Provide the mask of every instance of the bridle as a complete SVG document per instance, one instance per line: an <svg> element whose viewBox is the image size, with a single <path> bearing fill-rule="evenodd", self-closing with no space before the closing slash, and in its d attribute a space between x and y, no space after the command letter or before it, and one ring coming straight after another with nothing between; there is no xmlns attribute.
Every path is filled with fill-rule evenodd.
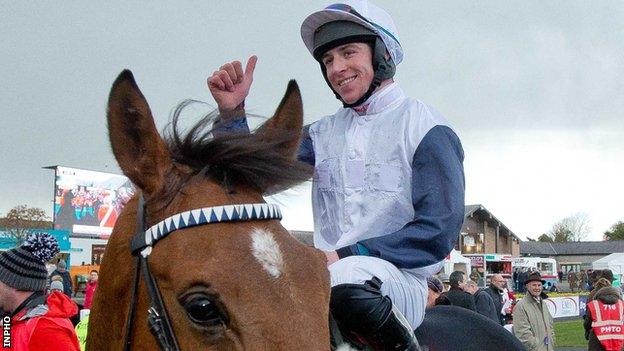
<svg viewBox="0 0 624 351"><path fill-rule="evenodd" d="M156 281L151 273L148 263L148 259L153 247L160 239L177 230L211 223L279 219L283 218L278 205L263 203L229 205L201 208L183 212L173 215L146 229L145 201L141 193L137 211L137 228L131 242L131 251L136 263L134 272L133 285L125 333L124 350L130 350L131 339L131 330L134 318L134 312L140 275L142 271L151 302L148 311L147 319L149 328L156 339L161 349L165 351L176 351L180 350L166 309Z"/></svg>

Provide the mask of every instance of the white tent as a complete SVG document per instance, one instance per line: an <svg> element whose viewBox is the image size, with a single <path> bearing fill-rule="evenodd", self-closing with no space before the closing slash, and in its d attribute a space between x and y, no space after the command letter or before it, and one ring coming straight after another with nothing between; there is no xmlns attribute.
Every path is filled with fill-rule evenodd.
<svg viewBox="0 0 624 351"><path fill-rule="evenodd" d="M594 270L599 269L611 269L614 275L621 276L624 272L624 253L613 253L593 262L592 267Z"/></svg>
<svg viewBox="0 0 624 351"><path fill-rule="evenodd" d="M453 249L444 261L443 272L448 275L454 271L462 271L468 275L470 274L471 270L471 263L470 259L464 256L457 250Z"/></svg>

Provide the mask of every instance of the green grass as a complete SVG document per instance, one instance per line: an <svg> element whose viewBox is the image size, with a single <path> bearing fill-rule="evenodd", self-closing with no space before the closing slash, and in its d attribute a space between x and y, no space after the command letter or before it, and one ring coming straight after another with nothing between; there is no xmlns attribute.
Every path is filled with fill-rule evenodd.
<svg viewBox="0 0 624 351"><path fill-rule="evenodd" d="M559 322L555 322L555 331L556 347L587 347L587 342L584 337L583 319L581 318L579 319Z"/></svg>

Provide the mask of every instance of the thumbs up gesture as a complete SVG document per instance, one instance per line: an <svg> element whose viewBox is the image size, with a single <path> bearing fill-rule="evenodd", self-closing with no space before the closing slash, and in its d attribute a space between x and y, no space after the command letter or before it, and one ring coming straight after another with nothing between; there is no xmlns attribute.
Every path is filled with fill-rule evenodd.
<svg viewBox="0 0 624 351"><path fill-rule="evenodd" d="M226 112L231 111L242 105L249 92L253 79L253 75L258 57L254 55L248 59L244 72L240 61L234 61L224 64L207 79L208 88L210 92L217 104L220 112Z"/></svg>

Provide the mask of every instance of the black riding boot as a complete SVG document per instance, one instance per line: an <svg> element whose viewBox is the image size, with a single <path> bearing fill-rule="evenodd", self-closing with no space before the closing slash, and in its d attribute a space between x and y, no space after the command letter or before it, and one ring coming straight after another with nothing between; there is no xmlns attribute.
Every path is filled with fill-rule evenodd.
<svg viewBox="0 0 624 351"><path fill-rule="evenodd" d="M420 351L418 343L408 322L405 318L393 305L389 297L382 295L380 291L381 282L378 278L374 277L363 284L343 284L332 287L330 302L330 310L341 330L346 335L360 340L377 351Z"/></svg>
<svg viewBox="0 0 624 351"><path fill-rule="evenodd" d="M404 316L402 316L401 312L393 308L393 311L379 329L373 334L368 342L375 350L419 351L420 349L413 331Z"/></svg>

